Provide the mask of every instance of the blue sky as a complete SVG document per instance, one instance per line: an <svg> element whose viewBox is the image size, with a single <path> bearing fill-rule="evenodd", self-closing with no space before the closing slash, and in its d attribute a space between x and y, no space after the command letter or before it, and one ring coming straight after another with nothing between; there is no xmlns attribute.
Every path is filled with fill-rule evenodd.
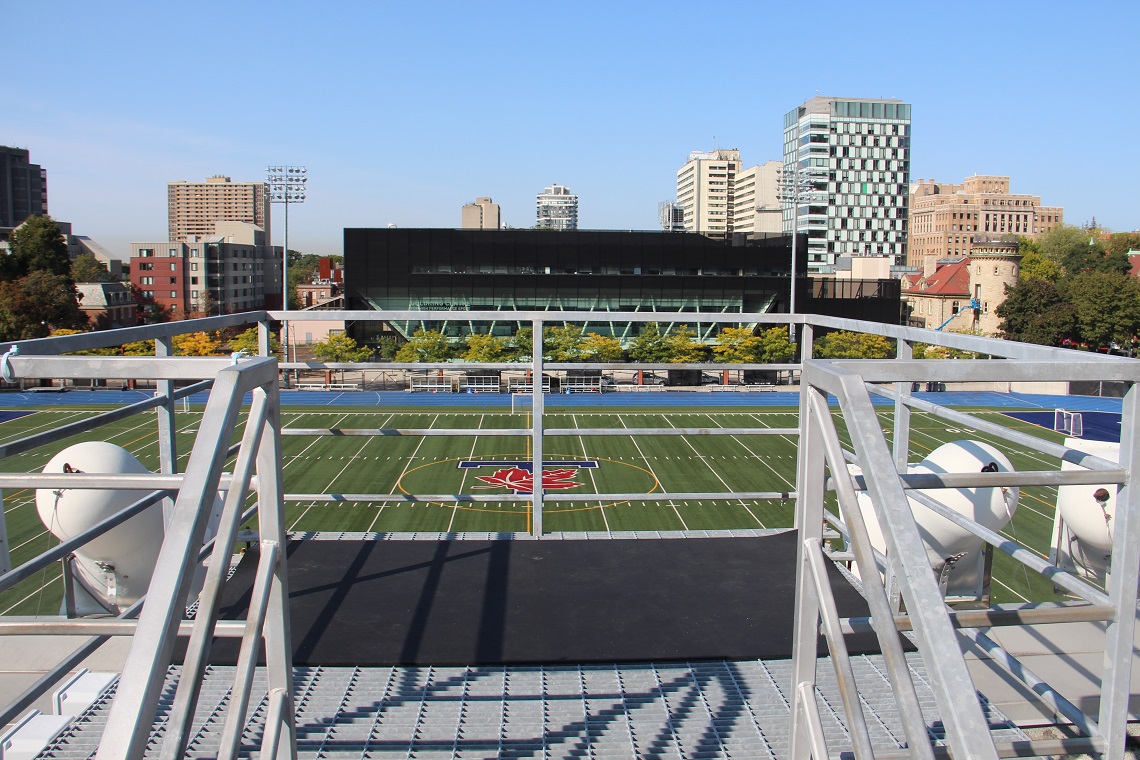
<svg viewBox="0 0 1140 760"><path fill-rule="evenodd" d="M1013 189L1064 207L1067 223L1097 222L1115 229L1140 228L1137 33L1140 11L1136 2L834 3L741 2L737 3L607 2L289 2L83 3L46 0L2 8L4 73L0 80L0 144L27 147L48 172L50 213L123 256L130 241L161 239L166 231L166 182L225 174L239 181L261 180L270 163L304 164L310 171L309 201L290 212L290 247L321 254L339 253L345 226L457 227L462 204L486 194L502 205L504 223L532 226L535 195L552 182L578 193L583 229L656 229L656 203L675 196L675 173L692 149L739 148L746 166L781 157L782 115L811 96L894 97L913 104L912 176L954 183L974 173L1011 175ZM280 207L274 207L274 235L280 243Z"/></svg>

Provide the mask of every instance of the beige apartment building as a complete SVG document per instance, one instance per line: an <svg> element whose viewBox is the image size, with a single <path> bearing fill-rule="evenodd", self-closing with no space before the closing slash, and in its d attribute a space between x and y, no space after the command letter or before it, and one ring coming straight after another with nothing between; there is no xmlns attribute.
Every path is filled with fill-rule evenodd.
<svg viewBox="0 0 1140 760"><path fill-rule="evenodd" d="M976 175L965 179L962 184L943 184L921 179L910 187L910 231L908 265L922 268L927 260L937 260L953 256L971 256L977 235L1010 235L1034 237L1063 224L1063 208L1042 206L1040 196L1010 193L1010 177L1000 176Z"/></svg>
<svg viewBox="0 0 1140 760"><path fill-rule="evenodd" d="M686 163L677 173L677 206L684 210L684 230L703 233L728 234L734 232L733 193L737 175L742 169L739 149L721 149L709 152L695 151L691 152Z"/></svg>
<svg viewBox="0 0 1140 760"><path fill-rule="evenodd" d="M200 182L181 181L168 183L168 241L183 241L189 236L203 237L215 235L215 222L224 221L242 222L255 225L264 231L267 246L270 240L270 202L265 182L233 182L229 176L217 175Z"/></svg>
<svg viewBox="0 0 1140 760"><path fill-rule="evenodd" d="M501 219L500 206L492 202L491 197L477 197L473 203L466 204L462 207L461 224L461 229L499 229L501 225Z"/></svg>
<svg viewBox="0 0 1140 760"><path fill-rule="evenodd" d="M732 231L739 233L780 233L782 229L782 211L778 196L779 179L782 171L782 161L774 160L737 172L731 195Z"/></svg>

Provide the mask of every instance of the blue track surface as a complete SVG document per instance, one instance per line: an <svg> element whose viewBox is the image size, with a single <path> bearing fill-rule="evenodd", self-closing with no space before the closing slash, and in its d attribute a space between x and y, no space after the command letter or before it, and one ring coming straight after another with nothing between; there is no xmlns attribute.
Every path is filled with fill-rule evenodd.
<svg viewBox="0 0 1140 760"><path fill-rule="evenodd" d="M1121 433L1121 415L1117 413L1100 411L1082 411L1081 415L1083 431L1079 437L1084 439L1111 442L1119 442ZM1055 418L1054 411L1035 411L1031 412L1006 412L1005 415L1049 429L1054 429ZM1069 411L1074 411L1068 407L1062 407Z"/></svg>
<svg viewBox="0 0 1140 760"><path fill-rule="evenodd" d="M798 406L799 391L749 392L668 391L664 392L620 392L601 394L551 394L546 397L546 407L637 407L688 406L749 407ZM302 391L288 390L281 393L282 406L466 407L511 407L511 397L507 394L412 393L400 391ZM1096 411L1120 413L1123 401L1118 398L985 392L915 392L914 397L946 406L955 406L1050 410L1061 408L1071 411ZM151 398L153 391L74 390L64 393L23 393L11 392L0 394L0 408L22 409L61 405L74 406L107 405L120 406ZM205 404L208 395L200 393L191 397L191 404ZM875 405L889 405L889 400L873 397Z"/></svg>

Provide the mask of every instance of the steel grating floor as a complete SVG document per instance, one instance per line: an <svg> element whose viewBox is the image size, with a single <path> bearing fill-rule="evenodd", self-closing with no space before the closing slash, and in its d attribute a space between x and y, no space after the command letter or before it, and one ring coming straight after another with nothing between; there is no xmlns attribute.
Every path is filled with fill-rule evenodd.
<svg viewBox="0 0 1140 760"><path fill-rule="evenodd" d="M298 668L296 672L298 754L300 758L608 758L787 758L791 722L789 700L790 660L736 662L722 661L594 666L464 668L460 667ZM900 747L902 735L881 655L852 658L874 743L883 749ZM204 680L188 758L216 757L234 668L212 667ZM94 704L40 756L64 760L94 757L112 699L109 695ZM820 710L831 752L849 748L834 677L828 660L820 660ZM266 702L265 674L258 672L240 756L252 757L261 738ZM920 660L913 654L909 659L933 739L941 738L933 700ZM165 717L172 703L178 670L172 667L164 687L160 712L146 757L158 756ZM995 740L1023 739L1024 734L983 700Z"/></svg>

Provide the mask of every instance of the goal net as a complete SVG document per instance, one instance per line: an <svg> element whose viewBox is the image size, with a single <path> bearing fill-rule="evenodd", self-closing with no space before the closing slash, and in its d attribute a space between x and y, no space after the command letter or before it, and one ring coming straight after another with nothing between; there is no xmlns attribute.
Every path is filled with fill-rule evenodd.
<svg viewBox="0 0 1140 760"><path fill-rule="evenodd" d="M1081 412L1072 412L1061 409L1055 409L1054 430L1058 432L1064 433L1072 437L1081 437L1083 434L1083 421Z"/></svg>

